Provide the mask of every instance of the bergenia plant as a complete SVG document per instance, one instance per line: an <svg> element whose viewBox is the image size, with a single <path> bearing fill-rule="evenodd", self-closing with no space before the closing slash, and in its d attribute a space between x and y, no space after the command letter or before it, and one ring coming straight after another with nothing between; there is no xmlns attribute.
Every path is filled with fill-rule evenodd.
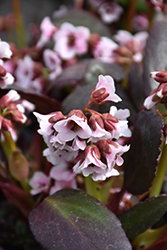
<svg viewBox="0 0 167 250"><path fill-rule="evenodd" d="M167 156L167 21L167 1L139 0L128 1L122 0L109 1L103 0L75 1L71 4L61 5L53 10L53 15L47 14L36 23L29 20L30 35L28 30L24 30L22 19L24 15L20 1L13 1L13 8L15 15L0 16L0 203L0 226L1 230L0 249L67 250L132 250L144 249L148 250L167 249L167 190L166 186ZM2 38L1 31L6 34L9 39Z"/></svg>

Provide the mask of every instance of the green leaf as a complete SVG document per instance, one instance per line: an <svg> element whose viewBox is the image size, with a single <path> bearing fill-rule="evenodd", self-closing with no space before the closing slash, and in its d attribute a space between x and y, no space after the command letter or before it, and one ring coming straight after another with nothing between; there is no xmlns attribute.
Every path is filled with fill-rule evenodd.
<svg viewBox="0 0 167 250"><path fill-rule="evenodd" d="M157 159L160 153L159 147L161 143L162 129L163 125L162 118L157 114L155 114L151 111L140 111L137 116L135 121L132 138L130 151L127 155L127 159L125 164L124 179L124 188L131 193L135 195L141 194L149 190L155 177L155 173L157 165Z"/></svg>
<svg viewBox="0 0 167 250"><path fill-rule="evenodd" d="M118 215L118 217L120 220L122 224L122 226L126 233L127 237L131 240L136 236L142 233L146 230L151 227L160 220L162 216L166 213L167 201L167 196L163 195L156 197L152 197L143 202L142 202L138 204L126 211Z"/></svg>
<svg viewBox="0 0 167 250"><path fill-rule="evenodd" d="M121 226L120 222L113 213L108 210L102 203L86 193L78 190L70 189L65 189L59 191L51 196L47 197L40 205L31 212L29 217L30 227L37 241L47 250L79 250L116 250L116 249L127 250L132 249L130 244Z"/></svg>

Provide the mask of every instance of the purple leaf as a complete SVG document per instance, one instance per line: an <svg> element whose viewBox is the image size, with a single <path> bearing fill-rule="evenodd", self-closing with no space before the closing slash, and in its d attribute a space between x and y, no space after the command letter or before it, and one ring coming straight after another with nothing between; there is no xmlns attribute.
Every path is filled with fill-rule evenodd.
<svg viewBox="0 0 167 250"><path fill-rule="evenodd" d="M137 116L135 121L130 151L127 155L127 158L125 166L124 179L124 188L128 190L131 193L135 195L141 194L147 191L151 186L154 178L157 165L157 159L160 153L159 147L161 143L162 128L163 126L162 118L157 114L155 114L151 111L141 111Z"/></svg>
<svg viewBox="0 0 167 250"><path fill-rule="evenodd" d="M81 191L72 189L64 189L48 197L36 208L31 212L29 217L30 227L37 241L47 250L79 250L104 250L108 249L113 250L119 249L124 250L128 250L132 249L130 244L121 226L120 222L113 213L108 210L102 203L91 196Z"/></svg>

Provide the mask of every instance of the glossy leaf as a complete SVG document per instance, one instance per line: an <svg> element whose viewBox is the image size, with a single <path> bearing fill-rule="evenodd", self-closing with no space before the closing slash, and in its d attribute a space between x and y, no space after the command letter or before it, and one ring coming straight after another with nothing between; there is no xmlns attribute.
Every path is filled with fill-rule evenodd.
<svg viewBox="0 0 167 250"><path fill-rule="evenodd" d="M141 111L137 116L135 121L131 143L131 147L128 153L126 162L125 166L124 177L124 188L131 193L135 195L141 194L149 190L152 184L154 178L157 165L157 159L160 153L159 147L161 143L161 138L162 132L161 130L163 126L162 119L158 114L155 114L151 111Z"/></svg>
<svg viewBox="0 0 167 250"><path fill-rule="evenodd" d="M167 205L167 196L163 195L158 197L152 197L143 202L140 203L134 206L128 210L118 215L118 217L120 220L122 224L122 226L125 231L127 236L130 240L134 238L136 236L142 233L146 230L151 227L160 220L163 215L165 214Z"/></svg>
<svg viewBox="0 0 167 250"><path fill-rule="evenodd" d="M64 249L73 250L95 250L103 250L107 249L114 250L118 249L125 250L132 249L130 244L123 230L119 221L114 214L109 211L102 203L86 193L78 190L70 189L65 189L59 191L51 196L46 198L41 204L30 213L29 222L30 220L30 227L37 241L47 250L66 250ZM117 239L119 234L119 240Z"/></svg>

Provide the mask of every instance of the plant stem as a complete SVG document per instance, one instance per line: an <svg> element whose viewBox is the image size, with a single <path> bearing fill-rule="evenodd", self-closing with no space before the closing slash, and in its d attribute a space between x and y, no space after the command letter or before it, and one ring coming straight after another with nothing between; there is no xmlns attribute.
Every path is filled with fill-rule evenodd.
<svg viewBox="0 0 167 250"><path fill-rule="evenodd" d="M137 2L139 0L131 0L129 8L127 15L127 23L126 28L130 33L132 29L132 20L136 12L136 8Z"/></svg>
<svg viewBox="0 0 167 250"><path fill-rule="evenodd" d="M90 177L92 176L89 176L85 178L85 183L86 191L88 194L93 196L97 199L101 198L100 197L98 187L98 182L92 181L94 180Z"/></svg>
<svg viewBox="0 0 167 250"><path fill-rule="evenodd" d="M151 189L150 196L156 196L160 194L166 171L167 165L167 145L165 145L165 141L163 146L162 153L158 166L158 168L157 173L153 183L153 185Z"/></svg>
<svg viewBox="0 0 167 250"><path fill-rule="evenodd" d="M157 229L149 229L135 237L132 241L132 246L135 247L140 247L136 249L144 248L144 249L148 247L157 240L159 236L163 233L167 226L166 225L162 227Z"/></svg>
<svg viewBox="0 0 167 250"><path fill-rule="evenodd" d="M26 46L26 42L24 29L22 17L21 13L20 0L12 0L13 10L13 11L15 15L16 21L16 30L18 39L18 43L19 47L23 47Z"/></svg>

